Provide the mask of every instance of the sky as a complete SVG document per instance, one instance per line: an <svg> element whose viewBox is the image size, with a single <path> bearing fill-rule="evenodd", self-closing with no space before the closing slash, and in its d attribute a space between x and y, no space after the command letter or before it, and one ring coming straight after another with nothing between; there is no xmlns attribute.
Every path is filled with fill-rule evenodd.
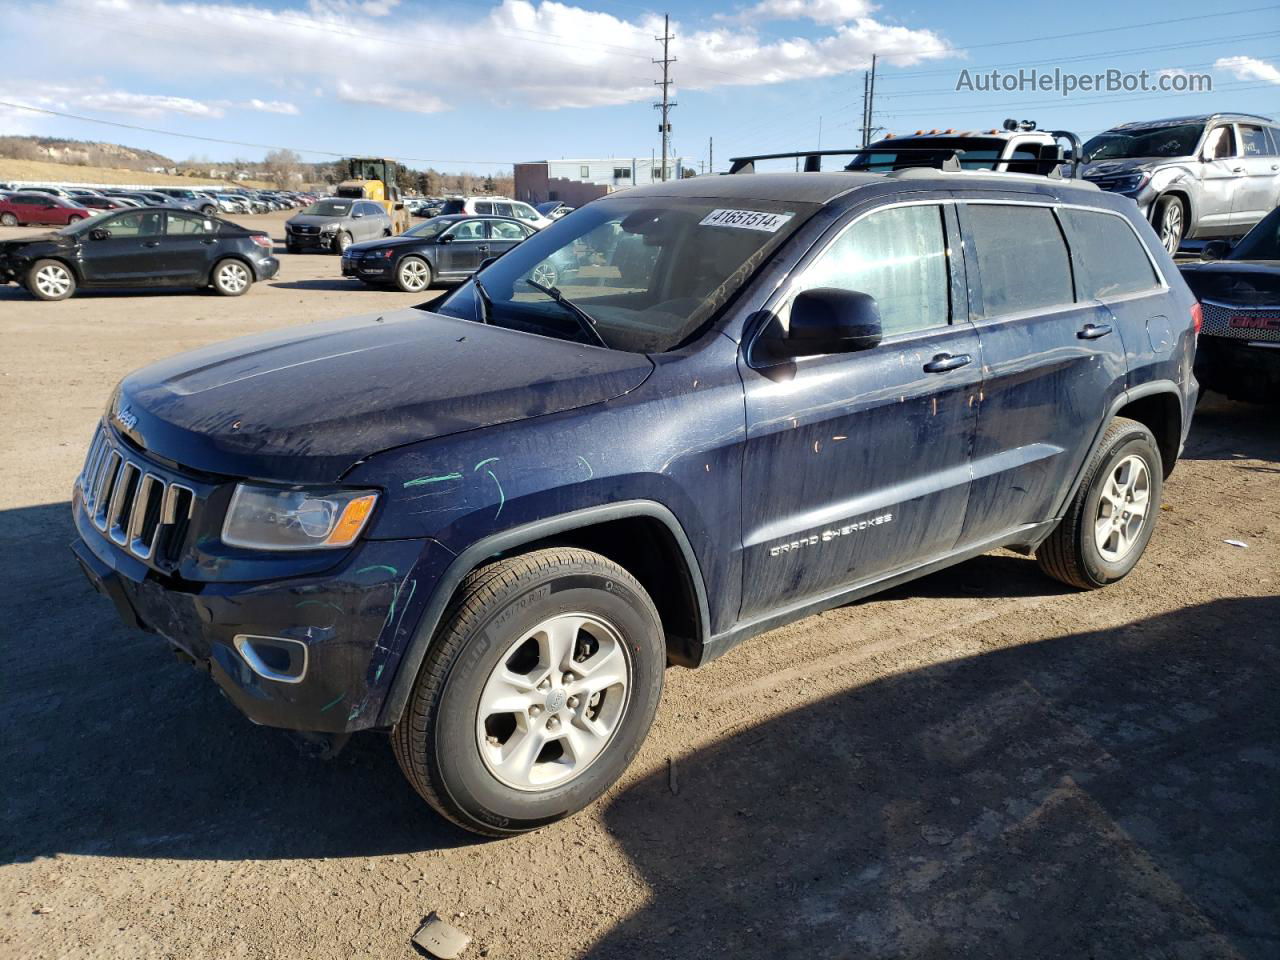
<svg viewBox="0 0 1280 960"><path fill-rule="evenodd" d="M1048 5L988 0L742 0L657 5L609 0L570 3L505 0L0 0L0 33L4 39L0 101L149 129L124 129L0 105L0 134L38 134L115 142L154 150L178 160L260 158L268 147L288 147L310 162L351 154L399 157L416 167L496 173L514 162L558 158L645 157L660 149L656 109L663 13L671 16L673 149L695 169L705 169L712 139L717 170L736 154L858 146L864 71L878 54L875 125L885 131L992 128L1009 116L1089 136L1119 122L1227 110L1280 117L1280 4L1229 0L1220 8L1189 0L1169 0L1158 7L1086 0ZM1208 73L1214 90L1198 93L956 91L960 72L1056 68L1081 74L1106 70Z"/></svg>

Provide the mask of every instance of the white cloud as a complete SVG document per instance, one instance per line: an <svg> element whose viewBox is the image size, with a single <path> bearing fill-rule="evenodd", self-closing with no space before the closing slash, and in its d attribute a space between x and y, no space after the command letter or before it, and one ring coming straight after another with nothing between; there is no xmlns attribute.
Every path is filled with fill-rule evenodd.
<svg viewBox="0 0 1280 960"><path fill-rule="evenodd" d="M244 109L262 112L286 115L297 115L301 112L295 104L283 101L266 101L254 98L249 100L234 104L234 106Z"/></svg>
<svg viewBox="0 0 1280 960"><path fill-rule="evenodd" d="M1280 68L1269 62L1246 56L1232 56L1218 59L1214 65L1214 69L1228 71L1239 80L1259 80L1275 84L1280 84Z"/></svg>
<svg viewBox="0 0 1280 960"><path fill-rule="evenodd" d="M170 114L177 114L196 117L218 118L225 114L221 106L181 97L115 91L99 93L83 93L74 95L73 101L76 107L95 111L119 113L152 118Z"/></svg>
<svg viewBox="0 0 1280 960"><path fill-rule="evenodd" d="M745 21L750 19L771 20L809 20L821 24L842 24L868 17L878 7L867 0L763 0L745 11L740 18Z"/></svg>
<svg viewBox="0 0 1280 960"><path fill-rule="evenodd" d="M322 96L423 114L477 102L540 109L601 106L650 101L662 18L648 13L630 19L553 0L505 0L468 21L459 10L437 13L425 6L384 21L370 16L394 8L395 0L311 0L306 7L281 10L260 5L263 0L53 0L58 17L30 23L25 29L53 31L69 17L94 26L113 26L147 36L182 36L181 44L147 44L147 56L130 61L131 70L148 72L163 82L197 62L205 72L232 84L236 77L260 79L266 64L273 75L319 89ZM865 0L815 0L803 9L805 18L825 24L816 36L762 36L754 26L719 21L708 25L673 23L674 76L681 88L698 90L770 84L852 73L866 68L873 51L893 65L906 65L953 55L949 44L933 31L893 26L868 16L875 8ZM68 49L101 31L88 30L56 37L64 58L90 57L90 50ZM774 19L802 9L797 0L762 0Z"/></svg>
<svg viewBox="0 0 1280 960"><path fill-rule="evenodd" d="M336 92L337 98L344 102L377 106L404 111L428 114L435 113L448 109L447 105L438 98L407 88L378 83L356 85L340 79Z"/></svg>

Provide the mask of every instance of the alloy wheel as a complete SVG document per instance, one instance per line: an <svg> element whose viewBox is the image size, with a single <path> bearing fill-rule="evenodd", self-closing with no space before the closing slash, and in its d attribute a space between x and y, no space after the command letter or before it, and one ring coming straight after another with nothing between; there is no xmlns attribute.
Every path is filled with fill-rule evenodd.
<svg viewBox="0 0 1280 960"><path fill-rule="evenodd" d="M419 292L427 286L430 279L430 268L423 261L413 258L404 260L399 269L399 275L401 283L408 292Z"/></svg>
<svg viewBox="0 0 1280 960"><path fill-rule="evenodd" d="M617 629L600 618L581 613L563 613L541 622L512 643L494 667L482 691L476 717L477 744L484 765L495 778L516 790L537 791L559 786L579 776L605 751L625 716L631 686L632 666L630 654Z"/></svg>
<svg viewBox="0 0 1280 960"><path fill-rule="evenodd" d="M1176 254L1180 246L1183 233L1183 217L1181 204L1174 199L1166 205L1160 226L1160 237L1162 244L1171 255Z"/></svg>
<svg viewBox="0 0 1280 960"><path fill-rule="evenodd" d="M35 285L42 294L52 299L65 296L72 286L72 278L67 268L53 264L49 264L37 271L35 278Z"/></svg>
<svg viewBox="0 0 1280 960"><path fill-rule="evenodd" d="M247 269L240 263L232 261L222 266L219 271L219 285L225 290L232 293L240 293L249 285L250 279Z"/></svg>
<svg viewBox="0 0 1280 960"><path fill-rule="evenodd" d="M1114 563L1124 558L1133 548L1140 536L1150 508L1151 476L1145 460L1135 455L1129 455L1113 467L1101 493L1094 529L1095 541L1099 554L1108 562Z"/></svg>
<svg viewBox="0 0 1280 960"><path fill-rule="evenodd" d="M552 264L544 261L535 266L530 275L530 279L543 286L548 287L554 287L558 279L558 272Z"/></svg>

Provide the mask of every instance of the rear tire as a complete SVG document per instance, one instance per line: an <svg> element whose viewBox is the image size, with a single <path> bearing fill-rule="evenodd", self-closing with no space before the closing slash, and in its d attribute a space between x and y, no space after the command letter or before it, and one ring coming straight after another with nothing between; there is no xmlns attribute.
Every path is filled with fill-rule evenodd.
<svg viewBox="0 0 1280 960"><path fill-rule="evenodd" d="M1038 564L1046 574L1064 583L1082 589L1096 589L1123 578L1137 565L1152 535L1161 504L1163 469L1161 456L1154 436L1144 424L1117 416L1108 427L1079 487L1060 523L1035 553Z"/></svg>
<svg viewBox="0 0 1280 960"><path fill-rule="evenodd" d="M55 301L67 299L74 294L77 286L76 278L70 267L59 261L47 259L37 261L28 271L26 277L26 286L29 292L38 299L45 301Z"/></svg>
<svg viewBox="0 0 1280 960"><path fill-rule="evenodd" d="M421 257L413 256L405 256L396 268L395 279L396 286L402 291L417 293L428 289L433 281L433 272L430 263Z"/></svg>
<svg viewBox="0 0 1280 960"><path fill-rule="evenodd" d="M649 595L629 573L605 557L579 549L550 548L498 561L472 572L462 584L422 664L406 709L390 738L397 760L414 789L440 814L469 831L488 836L504 836L531 830L571 815L597 799L624 773L648 732L662 692L665 648L661 622Z"/></svg>
<svg viewBox="0 0 1280 960"><path fill-rule="evenodd" d="M216 292L222 296L233 297L243 295L253 283L253 274L249 267L243 262L234 258L225 258L214 265L212 273L212 285Z"/></svg>

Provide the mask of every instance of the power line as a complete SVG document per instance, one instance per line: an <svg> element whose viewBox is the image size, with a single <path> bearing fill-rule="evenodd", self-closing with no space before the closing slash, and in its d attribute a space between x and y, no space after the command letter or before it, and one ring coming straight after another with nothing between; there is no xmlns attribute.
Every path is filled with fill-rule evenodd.
<svg viewBox="0 0 1280 960"><path fill-rule="evenodd" d="M269 150L291 150L298 153L338 157L364 155L358 151L348 151L344 152L310 148L292 147L203 136L79 115L8 101L0 100L0 106L67 119L197 141ZM498 161L467 159L426 158L405 156L388 156L388 159L433 164L469 164L503 166L511 166L510 161Z"/></svg>

